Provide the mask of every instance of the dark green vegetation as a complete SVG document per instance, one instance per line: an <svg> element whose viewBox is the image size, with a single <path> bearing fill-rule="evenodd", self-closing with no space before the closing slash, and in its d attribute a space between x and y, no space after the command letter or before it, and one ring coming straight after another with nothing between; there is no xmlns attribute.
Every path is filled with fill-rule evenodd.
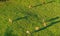
<svg viewBox="0 0 60 36"><path fill-rule="evenodd" d="M7 0L0 0L0 2L5 2L9 0Z"/></svg>
<svg viewBox="0 0 60 36"><path fill-rule="evenodd" d="M4 1L0 2L0 36L60 36L60 0L52 0L54 1L50 0L10 0L6 2ZM35 30L35 26L36 28L37 26L41 28L39 30ZM27 29L28 30L32 33L28 34L26 33ZM46 22L46 26L45 26L42 24L44 23L45 21ZM9 21L10 18L12 22ZM31 8L28 7L31 5ZM44 19L44 21L43 23L43 19Z"/></svg>

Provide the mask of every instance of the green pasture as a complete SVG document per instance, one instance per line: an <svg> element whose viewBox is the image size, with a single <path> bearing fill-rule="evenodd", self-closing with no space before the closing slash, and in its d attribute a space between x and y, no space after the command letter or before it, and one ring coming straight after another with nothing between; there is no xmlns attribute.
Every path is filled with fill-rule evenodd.
<svg viewBox="0 0 60 36"><path fill-rule="evenodd" d="M60 0L9 0L7 1L0 1L0 36L60 36ZM39 30L35 30L35 27L40 27L40 29ZM43 19L46 23L46 26L43 25ZM30 34L26 33L26 31L30 31ZM9 20L10 18L11 22ZM30 5L30 9L29 7Z"/></svg>

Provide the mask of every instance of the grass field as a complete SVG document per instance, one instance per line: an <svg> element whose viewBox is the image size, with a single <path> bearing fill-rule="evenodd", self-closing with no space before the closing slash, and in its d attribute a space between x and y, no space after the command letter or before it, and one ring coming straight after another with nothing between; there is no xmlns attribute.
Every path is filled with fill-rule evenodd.
<svg viewBox="0 0 60 36"><path fill-rule="evenodd" d="M0 1L0 36L60 36L60 0L9 0L7 1ZM37 26L37 31L36 29Z"/></svg>

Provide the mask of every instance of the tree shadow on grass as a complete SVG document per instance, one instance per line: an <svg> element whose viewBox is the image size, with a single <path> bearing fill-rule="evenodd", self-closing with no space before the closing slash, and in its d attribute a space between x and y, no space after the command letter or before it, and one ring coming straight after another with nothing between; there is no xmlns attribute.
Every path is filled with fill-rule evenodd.
<svg viewBox="0 0 60 36"><path fill-rule="evenodd" d="M5 36L17 36L17 34L12 34L13 31L11 27L8 27L5 32L4 35Z"/></svg>
<svg viewBox="0 0 60 36"><path fill-rule="evenodd" d="M42 6L42 5L54 2L56 1L50 1L46 3L44 2L41 4L37 4L39 5L32 6L32 8L35 7Z"/></svg>
<svg viewBox="0 0 60 36"><path fill-rule="evenodd" d="M17 36L14 34L12 34L12 30L11 29L8 33L7 30L4 35L5 36Z"/></svg>
<svg viewBox="0 0 60 36"><path fill-rule="evenodd" d="M23 17L17 17L17 18L13 20L13 22L16 21L24 19L28 20L30 17L37 18L35 19L39 20L39 18L37 14L29 13L27 13L27 15Z"/></svg>
<svg viewBox="0 0 60 36"><path fill-rule="evenodd" d="M47 26L39 29L40 30L36 30L33 32L38 32L45 29L54 25L55 24L60 22L60 20L58 21L57 21L50 23L51 24Z"/></svg>
<svg viewBox="0 0 60 36"><path fill-rule="evenodd" d="M52 18L46 21L47 22L49 22L59 19L60 17L54 17L56 18Z"/></svg>
<svg viewBox="0 0 60 36"><path fill-rule="evenodd" d="M14 29L13 30L14 26L13 25L11 26L9 28L9 25L4 34L4 36L18 36L17 32L16 34L13 33ZM24 27L20 26L19 27L20 30L21 28L24 33Z"/></svg>
<svg viewBox="0 0 60 36"><path fill-rule="evenodd" d="M23 17L19 17L13 20L13 22L16 21L24 19L27 19L28 17L29 16L25 16Z"/></svg>

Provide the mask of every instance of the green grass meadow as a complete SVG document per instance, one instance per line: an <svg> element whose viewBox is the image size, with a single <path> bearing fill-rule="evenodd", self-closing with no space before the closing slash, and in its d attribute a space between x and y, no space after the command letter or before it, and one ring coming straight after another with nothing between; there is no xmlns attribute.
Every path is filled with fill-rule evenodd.
<svg viewBox="0 0 60 36"><path fill-rule="evenodd" d="M60 0L9 0L7 1L0 1L0 36L60 36ZM39 30L35 30L35 27L40 27L40 29ZM43 18L45 23L46 21L46 26L44 26L43 22ZM26 31L30 31L30 34L26 33ZM10 22L9 20L10 18ZM30 7L29 8L29 6L30 6Z"/></svg>

